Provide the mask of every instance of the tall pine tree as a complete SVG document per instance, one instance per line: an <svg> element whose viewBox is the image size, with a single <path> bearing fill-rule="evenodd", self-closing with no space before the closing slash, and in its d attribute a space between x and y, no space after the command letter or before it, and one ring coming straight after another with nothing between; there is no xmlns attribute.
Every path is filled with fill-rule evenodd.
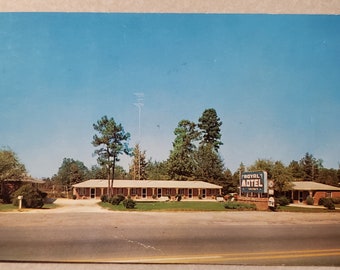
<svg viewBox="0 0 340 270"><path fill-rule="evenodd" d="M196 167L195 174L196 178L211 182L217 184L221 185L225 185L224 165L223 161L218 152L219 148L223 143L221 141L221 137L220 128L222 124L221 120L217 115L216 110L212 108L205 110L201 116L198 121L198 127L200 128L201 138L200 145L197 152L195 160L196 162Z"/></svg>
<svg viewBox="0 0 340 270"><path fill-rule="evenodd" d="M187 120L183 120L179 122L177 129L176 127L174 133L176 137L173 143L173 150L171 150L170 156L167 163L168 165L168 173L172 179L181 180L185 180L192 179L194 174L195 168L194 156L196 149L194 142L198 139L199 133L196 128L196 124Z"/></svg>
<svg viewBox="0 0 340 270"><path fill-rule="evenodd" d="M130 167L130 173L132 176L134 180L147 180L147 175L146 168L148 164L148 163L146 160L146 151L143 151L143 153L140 149L140 145L138 144L137 143L133 151L133 159L132 163Z"/></svg>
<svg viewBox="0 0 340 270"><path fill-rule="evenodd" d="M99 165L107 167L108 176L108 195L111 196L112 194L113 182L115 173L115 169L116 163L120 160L119 157L121 154L125 154L130 155L131 150L128 146L128 141L130 138L130 134L124 131L124 129L121 124L117 124L113 118L108 119L107 116L104 116L94 124L93 123L93 127L100 135L94 134L92 143L94 147L101 147L98 149L96 149L94 153L98 156L97 160Z"/></svg>
<svg viewBox="0 0 340 270"><path fill-rule="evenodd" d="M221 142L221 133L220 127L222 123L219 117L218 117L215 109L211 108L212 109L206 109L203 113L201 117L200 116L198 126L200 129L202 134L202 138L201 145L204 144L211 144L214 148L217 152L219 148L219 147L224 144Z"/></svg>

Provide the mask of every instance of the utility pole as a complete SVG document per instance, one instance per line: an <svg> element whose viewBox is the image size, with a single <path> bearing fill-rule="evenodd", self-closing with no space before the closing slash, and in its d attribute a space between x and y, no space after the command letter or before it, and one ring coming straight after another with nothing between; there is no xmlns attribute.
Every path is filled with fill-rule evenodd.
<svg viewBox="0 0 340 270"><path fill-rule="evenodd" d="M135 97L136 95L137 102L133 104L138 108L138 125L139 143L138 161L139 167L139 181L141 178L141 141L141 110L144 105L143 100L144 102L144 93L134 93Z"/></svg>

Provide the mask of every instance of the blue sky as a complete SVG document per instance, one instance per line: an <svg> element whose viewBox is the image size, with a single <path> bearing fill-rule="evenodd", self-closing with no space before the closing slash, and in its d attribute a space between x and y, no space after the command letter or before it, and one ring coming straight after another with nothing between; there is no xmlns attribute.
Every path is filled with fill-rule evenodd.
<svg viewBox="0 0 340 270"><path fill-rule="evenodd" d="M282 160L287 166L291 160L300 160L306 152L324 160L324 167L337 168L340 161L340 50L340 16L312 15L263 15L169 14L0 13L0 146L9 147L16 153L33 177L50 177L58 171L64 157L73 158L84 162L89 167L96 164L91 143L94 132L92 125L104 115L112 117L131 134L130 146L138 141L138 113L135 92L143 92L144 98L141 119L141 144L148 157L158 161L165 160L169 155L174 137L173 132L180 120L185 119L197 122L205 109L214 108L223 123L221 132L223 144L220 151L226 167L235 171L241 162L248 166L259 158ZM131 159L123 157L120 165L127 167Z"/></svg>

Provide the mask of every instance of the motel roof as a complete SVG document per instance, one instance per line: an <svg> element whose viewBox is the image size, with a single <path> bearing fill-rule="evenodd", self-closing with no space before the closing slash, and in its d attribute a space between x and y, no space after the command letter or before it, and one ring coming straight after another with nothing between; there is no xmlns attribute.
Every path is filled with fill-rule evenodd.
<svg viewBox="0 0 340 270"><path fill-rule="evenodd" d="M337 187L324 184L310 181L295 181L297 182L293 182L293 190L308 191L318 190L323 191L340 191L340 188Z"/></svg>
<svg viewBox="0 0 340 270"><path fill-rule="evenodd" d="M113 180L113 188L191 188L214 189L220 189L223 187L213 184L202 181L185 181L163 180ZM100 179L92 179L73 185L73 187L78 188L106 188L108 185L108 180Z"/></svg>

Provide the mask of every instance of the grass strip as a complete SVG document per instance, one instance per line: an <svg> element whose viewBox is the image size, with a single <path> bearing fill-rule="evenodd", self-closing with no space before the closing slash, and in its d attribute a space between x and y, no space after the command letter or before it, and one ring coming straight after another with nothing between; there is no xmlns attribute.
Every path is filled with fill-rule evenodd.
<svg viewBox="0 0 340 270"><path fill-rule="evenodd" d="M224 203L216 202L182 202L184 201L178 202L139 202L137 201L135 209L132 209L132 211L225 211ZM131 211L131 209L125 209L123 205L121 204L117 206L109 203L104 203L100 202L99 205L110 210L123 211Z"/></svg>

